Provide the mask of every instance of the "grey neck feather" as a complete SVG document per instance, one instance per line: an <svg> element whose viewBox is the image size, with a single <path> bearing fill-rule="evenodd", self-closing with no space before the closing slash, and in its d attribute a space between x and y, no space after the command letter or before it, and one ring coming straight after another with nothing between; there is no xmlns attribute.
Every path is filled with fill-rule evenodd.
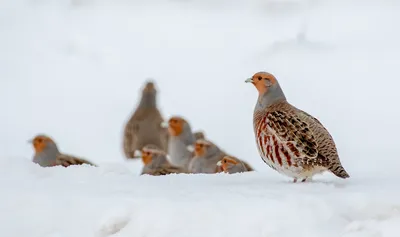
<svg viewBox="0 0 400 237"><path fill-rule="evenodd" d="M195 138L191 128L189 124L185 123L184 126L182 134L179 135L180 138L184 141L185 145L193 145L195 142Z"/></svg>
<svg viewBox="0 0 400 237"><path fill-rule="evenodd" d="M221 151L217 146L213 145L214 146L210 146L207 150L205 155L203 155L207 158L213 158L220 153L221 153Z"/></svg>
<svg viewBox="0 0 400 237"><path fill-rule="evenodd" d="M268 88L267 92L259 95L256 106L255 110L262 110L274 104L279 102L286 101L286 98L278 82L272 86L269 88Z"/></svg>
<svg viewBox="0 0 400 237"><path fill-rule="evenodd" d="M142 95L139 105L140 108L153 108L157 106L156 99L156 92L144 92Z"/></svg>
<svg viewBox="0 0 400 237"><path fill-rule="evenodd" d="M168 151L171 159L171 163L174 165L181 166L185 166L189 163L192 156L192 152L188 150L187 146L192 145L194 145L195 141L195 138L193 134L190 126L186 123L184 126L183 131L179 136L172 136L169 138L168 147Z"/></svg>
<svg viewBox="0 0 400 237"><path fill-rule="evenodd" d="M56 144L52 142L48 142L46 147L40 154L36 154L34 157L33 161L38 164L42 166L49 166L53 165L56 160L57 155L61 154L60 153Z"/></svg>

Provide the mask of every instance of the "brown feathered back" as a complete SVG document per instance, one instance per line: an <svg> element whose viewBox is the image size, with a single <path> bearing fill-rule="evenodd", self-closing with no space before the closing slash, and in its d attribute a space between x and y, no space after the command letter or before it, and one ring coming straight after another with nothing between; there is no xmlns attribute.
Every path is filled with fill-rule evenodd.
<svg viewBox="0 0 400 237"><path fill-rule="evenodd" d="M143 89L141 98L139 104L131 117L126 124L124 130L123 147L126 158L135 158L135 150L141 150L146 144L153 144L159 147L163 150L167 151L168 137L168 132L166 128L161 125L165 121L157 107L157 92L154 85L154 82L149 81Z"/></svg>

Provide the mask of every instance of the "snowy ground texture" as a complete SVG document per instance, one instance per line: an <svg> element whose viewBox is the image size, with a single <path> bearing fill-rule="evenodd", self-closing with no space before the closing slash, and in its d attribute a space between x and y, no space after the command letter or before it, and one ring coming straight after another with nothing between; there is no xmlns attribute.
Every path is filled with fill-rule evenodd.
<svg viewBox="0 0 400 237"><path fill-rule="evenodd" d="M274 0L115 0L2 0L0 4L0 155L0 184L2 191L0 198L0 236L33 237L126 237L236 237L294 237L400 237L400 165L398 139L400 115L398 111L400 64L400 5L400 1L340 0ZM243 83L246 78L261 69L275 74L291 103L317 117L331 132L337 144L342 163L351 176L350 180L341 180L329 174L316 177L312 183L294 184L264 165L257 153L252 131L252 113L257 95L253 86ZM121 148L123 126L136 104L144 79L155 78L159 92L159 103L165 118L175 114L186 116L195 130L202 129L210 139L227 151L249 162L257 172L235 175L173 175L165 177L138 176L141 162L125 162ZM84 157L96 163L99 167L42 168L31 163L32 148L25 142L39 132L53 136L63 152Z"/></svg>

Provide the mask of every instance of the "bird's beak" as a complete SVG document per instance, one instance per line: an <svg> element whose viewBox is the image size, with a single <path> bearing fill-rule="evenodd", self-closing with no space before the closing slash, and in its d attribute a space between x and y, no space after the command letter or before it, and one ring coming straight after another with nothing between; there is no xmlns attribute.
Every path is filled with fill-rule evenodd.
<svg viewBox="0 0 400 237"><path fill-rule="evenodd" d="M29 139L28 141L27 139L27 143L32 144L33 143L33 139Z"/></svg>
<svg viewBox="0 0 400 237"><path fill-rule="evenodd" d="M188 151L193 152L195 149L193 145L188 145L187 148Z"/></svg>
<svg viewBox="0 0 400 237"><path fill-rule="evenodd" d="M137 158L141 158L142 156L142 155L141 151L137 150L134 152L134 157Z"/></svg>
<svg viewBox="0 0 400 237"><path fill-rule="evenodd" d="M217 164L218 166L222 166L222 161L221 160L217 162Z"/></svg>
<svg viewBox="0 0 400 237"><path fill-rule="evenodd" d="M168 128L169 126L168 122L165 121L163 122L159 125L163 128Z"/></svg>
<svg viewBox="0 0 400 237"><path fill-rule="evenodd" d="M254 83L253 78L249 78L245 80L245 83L253 83L253 81Z"/></svg>

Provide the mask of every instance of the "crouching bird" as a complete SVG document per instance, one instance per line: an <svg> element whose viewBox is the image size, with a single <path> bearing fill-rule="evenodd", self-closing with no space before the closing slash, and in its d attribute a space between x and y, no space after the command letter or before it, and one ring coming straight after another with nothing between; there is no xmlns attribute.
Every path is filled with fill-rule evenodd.
<svg viewBox="0 0 400 237"><path fill-rule="evenodd" d="M253 169L245 162L235 157L230 156L226 156L216 164L219 166L220 166L222 171L229 174L246 172L253 171Z"/></svg>
<svg viewBox="0 0 400 237"><path fill-rule="evenodd" d="M143 147L141 151L141 155L144 166L142 170L141 175L147 174L154 176L166 175L176 173L176 174L181 173L187 173L185 169L183 168L171 165L167 159L167 154L156 146L151 144L150 144Z"/></svg>
<svg viewBox="0 0 400 237"><path fill-rule="evenodd" d="M211 174L221 172L217 163L227 154L216 145L208 140L199 139L195 143L195 149L194 151L195 155L192 159L189 165L189 172L194 173L202 173Z"/></svg>
<svg viewBox="0 0 400 237"><path fill-rule="evenodd" d="M91 162L90 162L85 159L72 156L61 153L58 148L56 143L48 136L43 134L39 134L29 141L33 146L35 153L33 158L33 162L38 164L43 167L60 166L67 167L71 165L80 165L85 164L97 166Z"/></svg>

